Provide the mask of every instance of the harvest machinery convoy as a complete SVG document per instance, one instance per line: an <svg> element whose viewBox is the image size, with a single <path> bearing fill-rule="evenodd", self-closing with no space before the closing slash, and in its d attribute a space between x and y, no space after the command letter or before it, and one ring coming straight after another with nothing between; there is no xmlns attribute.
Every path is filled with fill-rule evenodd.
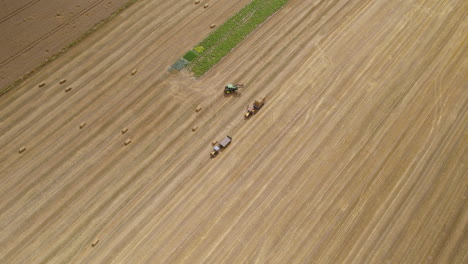
<svg viewBox="0 0 468 264"><path fill-rule="evenodd" d="M214 158L228 146L232 142L232 138L229 136L224 137L219 143L215 141L211 144L214 146L212 151L210 154L211 158ZM256 114L263 106L265 102L265 97L257 99L256 99L253 104L248 106L247 109L247 114L246 112L244 116L246 120L247 119ZM245 84L227 84L224 89L224 93L225 95L234 94L238 94L238 92L239 88L243 88Z"/></svg>
<svg viewBox="0 0 468 264"><path fill-rule="evenodd" d="M233 139L229 136L227 136L218 143L220 144L215 145L212 152L210 153L211 157L212 158L216 157L222 149L226 148L231 142L232 140Z"/></svg>
<svg viewBox="0 0 468 264"><path fill-rule="evenodd" d="M254 115L261 109L264 104L265 100L264 96L263 98L256 99L255 101L251 106L250 104L247 108L247 112L245 114L245 119L247 119Z"/></svg>
<svg viewBox="0 0 468 264"><path fill-rule="evenodd" d="M224 93L225 95L234 94L238 94L238 90L239 88L243 88L245 86L242 84L227 84L224 89Z"/></svg>

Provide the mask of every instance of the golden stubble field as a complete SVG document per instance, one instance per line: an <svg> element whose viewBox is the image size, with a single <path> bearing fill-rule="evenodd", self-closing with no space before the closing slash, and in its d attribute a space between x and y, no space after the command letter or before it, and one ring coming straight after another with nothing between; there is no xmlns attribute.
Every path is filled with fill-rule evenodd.
<svg viewBox="0 0 468 264"><path fill-rule="evenodd" d="M1 0L0 6L0 93L4 93L8 86L24 75L33 70L47 59L60 52L62 48L74 41L86 32L97 23L110 15L129 0L29 0Z"/></svg>
<svg viewBox="0 0 468 264"><path fill-rule="evenodd" d="M208 9L189 1L141 0L17 88L0 97L0 258L3 263L465 263L467 259L467 124L467 2L462 0L342 0L322 1L292 0L250 36L199 81L185 75L166 72L171 64L208 34L210 23L220 24L250 1L211 1ZM227 135L233 136L233 143L215 159L210 159L211 142ZM249 120L242 119L246 106L256 98L267 95L267 102L260 112ZM241 97L223 97L222 88L228 82L245 82ZM194 112L198 105L204 107L199 113Z"/></svg>

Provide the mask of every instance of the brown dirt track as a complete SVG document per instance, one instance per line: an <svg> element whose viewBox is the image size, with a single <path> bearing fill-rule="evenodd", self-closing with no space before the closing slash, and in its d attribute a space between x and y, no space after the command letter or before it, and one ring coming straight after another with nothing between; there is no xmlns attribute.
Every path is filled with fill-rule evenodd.
<svg viewBox="0 0 468 264"><path fill-rule="evenodd" d="M83 42L37 73L19 87L0 97L0 195L0 263L386 263L466 263L468 248L466 232L468 219L466 203L467 185L468 107L467 78L467 2L462 0L292 0L255 32L201 80L194 80L183 74L170 74L166 71L174 61L207 35L211 23L219 24L250 1L212 1L207 11L189 1L141 0ZM216 159L209 160L210 142L228 134L233 137L233 144ZM242 120L246 105L261 95L268 95L265 107L249 121ZM241 97L225 98L220 90L227 82L245 82ZM198 104L204 105L200 114L193 111ZM28 149L20 155L17 150L24 145ZM95 238L101 240L96 247L90 247ZM124 141L130 137L133 143L124 147ZM139 69L135 77L130 74L133 68ZM79 129L80 122L87 122L86 128ZM198 131L191 132L192 125L199 125ZM69 81L61 86L58 81L64 78ZM42 81L48 83L43 88L36 87ZM66 94L63 89L69 86L74 89ZM130 128L124 136L120 130Z"/></svg>

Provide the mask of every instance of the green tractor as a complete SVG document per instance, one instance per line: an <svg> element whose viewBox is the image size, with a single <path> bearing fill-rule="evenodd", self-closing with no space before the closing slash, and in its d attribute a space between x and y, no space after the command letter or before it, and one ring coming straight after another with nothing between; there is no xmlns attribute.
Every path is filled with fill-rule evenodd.
<svg viewBox="0 0 468 264"><path fill-rule="evenodd" d="M238 94L238 90L239 88L243 88L245 86L242 84L227 84L224 89L224 93L225 95L234 94Z"/></svg>

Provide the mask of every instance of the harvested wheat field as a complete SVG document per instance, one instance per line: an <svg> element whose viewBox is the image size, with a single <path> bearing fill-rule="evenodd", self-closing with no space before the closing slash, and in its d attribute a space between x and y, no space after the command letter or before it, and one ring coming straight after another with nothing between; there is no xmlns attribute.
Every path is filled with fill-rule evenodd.
<svg viewBox="0 0 468 264"><path fill-rule="evenodd" d="M253 32L226 57L200 79L193 78L186 72L168 73L169 66L208 35L211 24L220 25L250 1L202 1L197 6L191 1L141 0L17 87L0 97L0 263L468 263L467 208L468 121L467 22L468 2L460 0L292 0ZM260 96L266 96L266 103L260 111L248 120L244 120L245 107ZM215 158L210 159L211 143L227 136L232 136L232 143ZM244 83L240 97L224 97L223 88L226 83Z"/></svg>
<svg viewBox="0 0 468 264"><path fill-rule="evenodd" d="M1 0L0 6L0 93L4 87L31 71L37 66L69 44L86 32L97 23L110 15L129 0L14 0Z"/></svg>

